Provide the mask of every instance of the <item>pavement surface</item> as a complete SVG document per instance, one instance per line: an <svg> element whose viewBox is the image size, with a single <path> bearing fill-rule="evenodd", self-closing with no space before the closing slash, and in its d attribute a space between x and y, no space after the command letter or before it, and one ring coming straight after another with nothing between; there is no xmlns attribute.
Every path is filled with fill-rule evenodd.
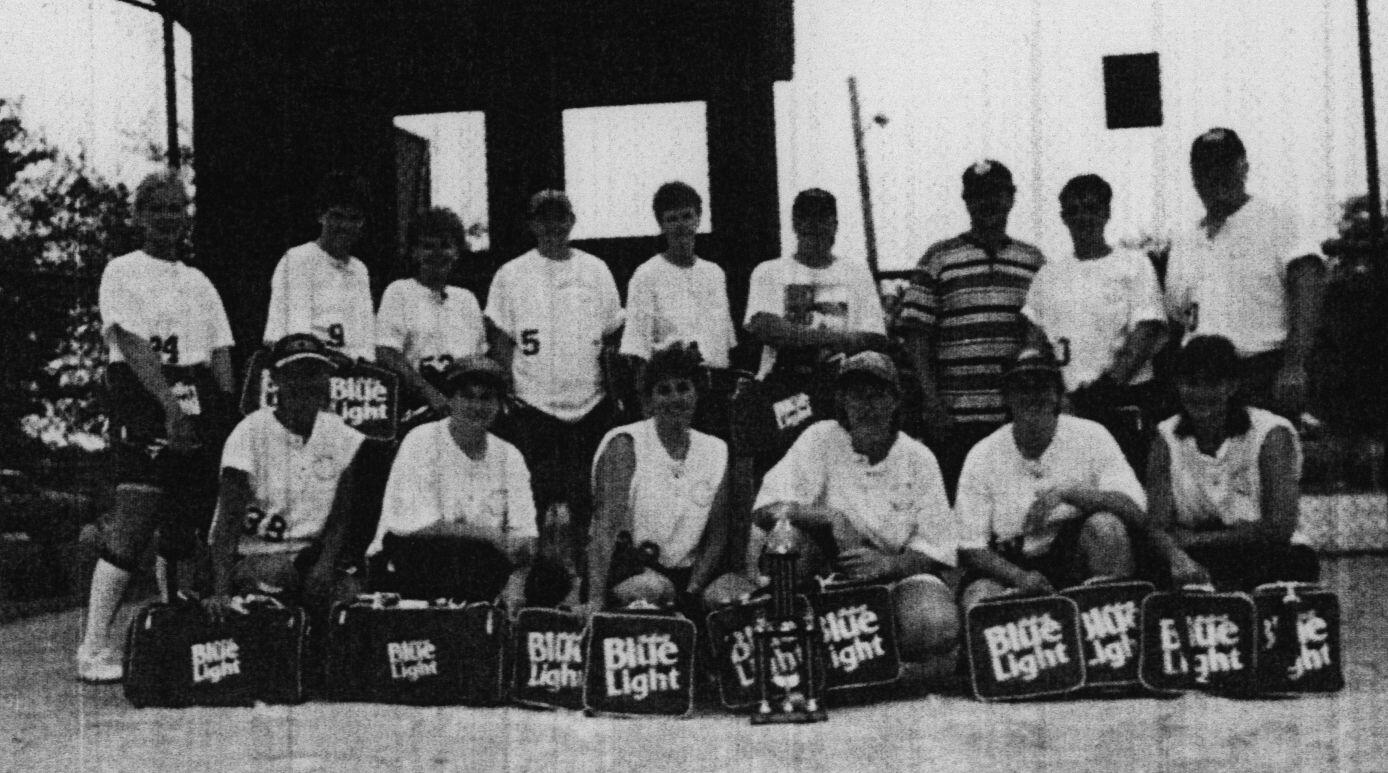
<svg viewBox="0 0 1388 773"><path fill-rule="evenodd" d="M315 703L236 709L137 710L126 704L119 686L84 686L72 677L71 655L80 636L81 614L74 611L36 616L0 627L0 771L569 771L652 770L1227 771L1388 771L1388 559L1380 555L1326 559L1324 581L1342 594L1346 690L1333 696L1240 700L1192 694L1174 698L1079 699L1009 704L983 704L914 672L891 696L831 709L829 722L816 725L752 727L745 718L703 708L690 719L614 719L513 708L421 708L366 704Z"/></svg>

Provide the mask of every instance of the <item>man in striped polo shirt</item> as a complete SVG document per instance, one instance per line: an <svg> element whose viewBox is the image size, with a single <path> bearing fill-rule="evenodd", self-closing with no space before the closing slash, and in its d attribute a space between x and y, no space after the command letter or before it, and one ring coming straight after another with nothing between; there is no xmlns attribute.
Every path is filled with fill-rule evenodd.
<svg viewBox="0 0 1388 773"><path fill-rule="evenodd" d="M1007 236L1007 220L1016 198L1011 172L1000 162L985 159L967 167L962 176L964 202L970 218L970 230L932 245L918 263L916 274L902 297L892 331L901 338L922 388L924 440L935 450L949 493L953 497L963 461L972 446L1007 420L1001 389L1003 368L1022 343L1025 327L1021 312L1033 277L1045 260L1038 248Z"/></svg>

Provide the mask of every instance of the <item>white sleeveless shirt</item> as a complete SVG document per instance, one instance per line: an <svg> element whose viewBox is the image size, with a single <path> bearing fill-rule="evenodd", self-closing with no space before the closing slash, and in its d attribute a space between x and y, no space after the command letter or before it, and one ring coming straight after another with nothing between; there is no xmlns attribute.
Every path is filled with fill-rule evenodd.
<svg viewBox="0 0 1388 773"><path fill-rule="evenodd" d="M671 457L657 436L653 418L615 428L604 436L595 454L591 473L596 480L598 461L615 436L627 435L632 438L635 463L628 499L633 525L632 536L635 543L650 541L661 547L661 564L673 568L687 568L693 564L695 553L706 527L714 497L725 473L728 456L726 444L717 438L691 429L689 447L684 460L678 461Z"/></svg>
<svg viewBox="0 0 1388 773"><path fill-rule="evenodd" d="M1302 464L1302 451L1296 430L1288 420L1265 410L1248 408L1251 427L1243 435L1225 440L1213 457L1200 452L1195 437L1178 437L1174 431L1181 416L1173 416L1159 424L1158 429L1170 454L1171 481L1176 522L1184 527L1199 527L1217 523L1228 525L1257 522L1262 519L1261 501L1262 489L1259 459L1264 440L1269 432L1278 427L1285 428L1292 434L1295 457L1295 473L1299 480ZM1306 540L1298 525L1291 542L1304 545Z"/></svg>

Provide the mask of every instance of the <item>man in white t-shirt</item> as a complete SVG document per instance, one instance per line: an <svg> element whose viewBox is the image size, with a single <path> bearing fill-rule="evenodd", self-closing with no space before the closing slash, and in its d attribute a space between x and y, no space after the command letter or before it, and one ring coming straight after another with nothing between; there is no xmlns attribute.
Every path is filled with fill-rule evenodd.
<svg viewBox="0 0 1388 773"><path fill-rule="evenodd" d="M317 239L288 250L278 263L272 277L270 301L263 340L267 348L292 333L311 333L348 358L374 361L376 354L375 324L368 268L350 253L359 239L365 219L366 195L360 179L334 172L325 179L318 192L317 208L320 233Z"/></svg>
<svg viewBox="0 0 1388 773"><path fill-rule="evenodd" d="M667 182L655 192L653 209L666 249L638 266L628 285L625 323L619 352L648 364L653 351L678 343L694 344L713 373L713 384L720 388L702 390L695 426L721 437L727 436L729 379L720 377L730 366L729 353L737 342L729 307L724 270L694 254L696 237L702 215L702 199L692 187L682 182Z"/></svg>
<svg viewBox="0 0 1388 773"><path fill-rule="evenodd" d="M343 555L343 546L350 535L356 459L365 437L326 409L334 361L325 345L309 333L287 335L272 348L272 376L278 388L276 405L263 407L245 417L232 432L223 449L220 498L211 537L214 593L208 604L216 611L224 607L232 593L262 593L288 596L302 601L314 611L325 611L333 601L351 598L360 588Z"/></svg>
<svg viewBox="0 0 1388 773"><path fill-rule="evenodd" d="M538 246L503 265L492 278L485 313L492 356L511 372L518 404L498 426L497 433L521 450L531 471L541 531L552 505L567 504L576 531L557 540L568 542L576 564L581 562L581 534L585 533L591 508L587 473L595 448L612 422L610 365L621 332L623 313L617 289L609 268L598 258L572 247L568 241L576 219L570 201L562 191L545 190L533 195L528 208L529 226Z"/></svg>
<svg viewBox="0 0 1388 773"><path fill-rule="evenodd" d="M1244 146L1235 131L1216 127L1195 138L1190 155L1193 184L1207 212L1201 220L1181 229L1173 238L1166 277L1166 309L1174 322L1183 327L1186 340L1197 334L1223 335L1234 343L1243 364L1242 384L1250 403L1279 412L1295 420L1305 406L1308 388L1307 364L1314 341L1326 271L1317 245L1300 231L1295 216L1260 197L1249 194L1246 185L1249 167Z"/></svg>
<svg viewBox="0 0 1388 773"><path fill-rule="evenodd" d="M93 571L84 637L76 655L78 677L86 682L117 682L123 674L118 652L112 640L111 627L133 573L157 530L160 580L165 596L177 589L172 567L196 545L196 533L206 527L216 492L217 456L235 408L230 348L235 344L221 299L203 272L178 260L178 245L189 223L187 191L176 173L164 172L147 176L135 190L134 213L145 234L142 249L111 260L102 274L97 301L109 357L104 404L109 418L116 486L113 507L104 524L99 558Z"/></svg>
<svg viewBox="0 0 1388 773"><path fill-rule="evenodd" d="M1022 348L1003 379L1004 398L1013 420L979 442L966 456L954 507L962 529L959 543L960 563L966 570L961 593L965 607L1011 588L1032 592L1046 592L1097 576L1120 578L1133 574L1133 556L1127 528L1141 526L1146 505L1145 493L1115 442L1100 424L1060 413L1064 387L1058 365L1048 349L1031 346Z"/></svg>
<svg viewBox="0 0 1388 773"><path fill-rule="evenodd" d="M792 208L792 221L798 244L793 254L762 263L753 270L744 322L745 333L763 346L757 388L748 390L735 407L733 443L736 454L756 456L758 469L766 469L779 458L807 425L832 415L831 395L836 364L830 361L836 356L886 346L885 313L867 265L845 260L832 253L838 227L836 201L830 192L810 188L797 195Z"/></svg>
<svg viewBox="0 0 1388 773"><path fill-rule="evenodd" d="M1070 179L1060 192L1061 217L1072 237L1074 252L1044 264L1032 280L1022 312L1032 325L1029 336L1031 343L1049 342L1058 356L1072 413L1103 424L1116 439L1134 470L1145 470L1146 451L1149 446L1156 396L1153 392L1151 359L1164 338L1165 318L1160 289L1152 263L1142 251L1110 247L1104 234L1111 212L1112 189L1104 179L1091 173Z"/></svg>
<svg viewBox="0 0 1388 773"><path fill-rule="evenodd" d="M448 400L440 388L442 377L452 363L464 357L483 354L486 349L486 333L481 311L475 296L469 290L447 284L461 253L466 252L466 231L460 219L451 210L436 208L421 215L412 225L410 243L417 270L415 277L395 281L388 286L382 298L376 322L377 360L399 374L415 402L427 406L437 413L447 412Z"/></svg>

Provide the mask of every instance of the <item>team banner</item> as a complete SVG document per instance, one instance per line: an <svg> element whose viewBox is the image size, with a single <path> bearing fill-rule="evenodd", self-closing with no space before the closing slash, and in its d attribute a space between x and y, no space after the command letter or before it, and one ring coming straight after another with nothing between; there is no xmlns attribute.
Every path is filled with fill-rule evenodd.
<svg viewBox="0 0 1388 773"><path fill-rule="evenodd" d="M583 704L592 713L631 715L657 715L686 716L692 712L696 638L694 623L675 615L614 612L593 614L585 650L586 670Z"/></svg>
<svg viewBox="0 0 1388 773"><path fill-rule="evenodd" d="M1086 686L1101 688L1127 687L1139 684L1139 669L1141 650L1141 607L1143 600L1156 589L1151 583L1139 581L1117 581L1085 584L1063 590L1060 594L1075 601L1079 612L1086 679Z"/></svg>
<svg viewBox="0 0 1388 773"><path fill-rule="evenodd" d="M894 608L889 589L879 585L860 586L830 589L808 596L816 617L816 625L825 649L826 671L826 686L828 690L846 689L892 682L901 676L901 662L898 649Z"/></svg>
<svg viewBox="0 0 1388 773"><path fill-rule="evenodd" d="M393 372L359 360L339 368L330 378L330 409L339 415L346 423L370 437L386 440L396 439L399 427L399 376ZM277 388L271 376L268 350L260 349L253 354L247 365L247 373L241 396L241 413L248 414L262 407L275 405Z"/></svg>
<svg viewBox="0 0 1388 773"><path fill-rule="evenodd" d="M1252 599L1245 593L1217 593L1207 586L1196 586L1175 591L1153 593L1143 602L1140 680L1149 688L1162 691L1198 690L1249 695L1255 686L1256 613Z"/></svg>
<svg viewBox="0 0 1388 773"><path fill-rule="evenodd" d="M1253 596L1258 618L1257 674L1259 691L1276 693L1333 692L1343 688L1340 605L1337 594L1318 585L1306 583L1276 583L1258 586Z"/></svg>
<svg viewBox="0 0 1388 773"><path fill-rule="evenodd" d="M213 618L197 601L184 599L171 603L156 602L143 607L129 625L125 658L124 695L135 707L248 706L257 703L297 703L303 700L302 673L306 625L303 611L263 596L246 596L233 599L233 608L221 620Z"/></svg>
<svg viewBox="0 0 1388 773"><path fill-rule="evenodd" d="M580 614L549 608L523 608L519 612L513 626L512 662L514 666L511 695L513 700L524 705L579 710L583 708L585 620Z"/></svg>
<svg viewBox="0 0 1388 773"><path fill-rule="evenodd" d="M760 700L757 678L759 668L756 656L756 631L758 619L770 617L771 603L769 596L724 607L709 614L707 618L707 628L712 657L717 676L721 701L728 709L741 710L750 708ZM772 693L768 698L774 702L785 697L780 693L803 688L797 684L790 684L788 680L796 679L803 653L795 636L769 637L768 658L773 678L767 683ZM822 694L825 684L824 652L817 650L816 692ZM803 614L811 604L805 596L797 596L797 614Z"/></svg>
<svg viewBox="0 0 1388 773"><path fill-rule="evenodd" d="M986 701L1012 700L1069 693L1079 689L1085 682L1085 668L1080 631L1079 610L1074 600L1061 596L1019 597L1010 596L979 602L968 609L965 616L965 642L974 694L978 699Z"/></svg>
<svg viewBox="0 0 1388 773"><path fill-rule="evenodd" d="M506 633L504 617L488 604L458 605L396 600L385 594L334 607L328 635L328 691L337 700L360 700L413 705L493 704L505 699L500 683L502 651Z"/></svg>

